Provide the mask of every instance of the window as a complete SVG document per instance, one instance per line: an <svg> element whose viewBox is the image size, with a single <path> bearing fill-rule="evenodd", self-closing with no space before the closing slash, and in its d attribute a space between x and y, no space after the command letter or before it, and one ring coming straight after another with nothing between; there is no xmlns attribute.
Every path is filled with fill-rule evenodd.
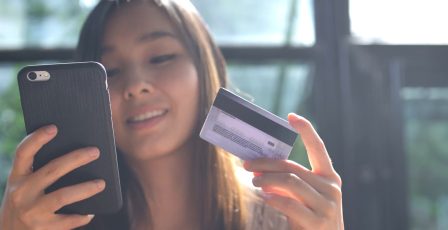
<svg viewBox="0 0 448 230"><path fill-rule="evenodd" d="M383 77L377 76L377 81L389 82L396 85L393 90L399 90L399 103L393 104L401 107L400 121L403 134L402 138L405 152L403 160L406 164L406 190L404 194L407 200L406 204L409 208L408 215L409 229L448 229L448 207L447 203L448 191L446 184L448 172L446 165L448 161L448 86L446 61L448 57L448 32L445 28L448 17L444 10L448 7L448 2L436 0L425 1L403 0L390 1L384 0L379 1L351 0L350 4L351 30L357 44L365 51L366 56L382 69L378 71ZM401 137L395 137L393 141L401 142ZM372 65L372 62L366 61L363 66Z"/></svg>
<svg viewBox="0 0 448 230"><path fill-rule="evenodd" d="M443 229L448 228L447 216L448 204L448 185L444 182L448 181L448 172L446 165L448 162L448 143L446 139L448 136L448 87L434 88L412 87L406 87L402 89L402 96L404 103L405 132L406 136L405 141L408 160L410 198L412 229Z"/></svg>
<svg viewBox="0 0 448 230"><path fill-rule="evenodd" d="M201 0L193 0L195 4L208 24L218 43L222 45L235 45L239 46L250 45L263 45L278 46L288 44L299 46L313 46L315 41L314 33L313 6L311 0L288 0L266 1L240 0L217 0L213 1Z"/></svg>
<svg viewBox="0 0 448 230"><path fill-rule="evenodd" d="M98 0L88 0L70 1L66 2L54 0L46 1L40 0L22 1L24 0L14 1L0 0L2 7L0 10L0 49L42 48L73 48L76 44L79 31L82 23L90 10Z"/></svg>
<svg viewBox="0 0 448 230"><path fill-rule="evenodd" d="M395 1L381 0L372 1L366 0L350 0L351 29L353 36L360 42L364 44L448 44L448 30L445 29L448 16L445 12L448 7L448 2L443 0L428 0L424 1L412 0L393 0Z"/></svg>

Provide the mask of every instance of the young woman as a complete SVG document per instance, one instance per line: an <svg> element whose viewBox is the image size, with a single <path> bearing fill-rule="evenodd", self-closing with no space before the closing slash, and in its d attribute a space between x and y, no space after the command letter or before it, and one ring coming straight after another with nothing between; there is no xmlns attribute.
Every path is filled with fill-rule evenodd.
<svg viewBox="0 0 448 230"><path fill-rule="evenodd" d="M74 151L54 160L35 172L31 170L33 157L39 149L57 135L57 127L52 125L41 128L28 136L19 144L0 212L0 229L71 229L80 227L84 229L320 229L343 229L341 179L333 168L323 142L307 120L295 114L288 115L289 123L299 132L308 152L312 171L292 161L263 159L243 162L244 170L233 156L201 140L197 135L218 89L226 86L226 69L221 53L213 41L202 20L190 2L186 0L133 0L115 2L102 0L86 21L81 34L77 53L80 61L94 60L103 63L107 69L116 142L119 149L120 172L125 206L116 214L100 216L54 214L60 207L89 197L104 190L104 181L91 181L64 188L49 194L44 194L43 190L60 177L74 169L95 160L100 153L93 147ZM244 172L254 172L253 184L244 182ZM255 193L253 187L260 187L264 193Z"/></svg>

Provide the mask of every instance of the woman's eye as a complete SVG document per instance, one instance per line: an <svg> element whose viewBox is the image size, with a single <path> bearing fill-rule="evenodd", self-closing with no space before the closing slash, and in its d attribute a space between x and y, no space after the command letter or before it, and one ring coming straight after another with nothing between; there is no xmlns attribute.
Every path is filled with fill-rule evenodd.
<svg viewBox="0 0 448 230"><path fill-rule="evenodd" d="M150 59L150 63L153 64L161 64L165 62L169 61L175 58L177 56L174 54L171 54L167 55L161 55L153 57Z"/></svg>
<svg viewBox="0 0 448 230"><path fill-rule="evenodd" d="M106 69L107 76L108 78L113 77L119 74L120 70L118 69L108 69L107 71Z"/></svg>

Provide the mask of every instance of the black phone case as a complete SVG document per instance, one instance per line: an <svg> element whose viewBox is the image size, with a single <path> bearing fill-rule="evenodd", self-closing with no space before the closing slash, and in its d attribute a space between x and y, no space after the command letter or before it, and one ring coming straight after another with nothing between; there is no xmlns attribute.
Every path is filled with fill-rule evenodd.
<svg viewBox="0 0 448 230"><path fill-rule="evenodd" d="M78 63L70 63L46 65L26 66L18 74L18 80L20 95L26 130L28 134L45 125L54 124L58 127L58 135L47 144L36 154L33 165L33 170L37 170L53 159L77 149L90 146L97 146L100 151L99 159L79 168L64 176L44 191L49 193L63 187L95 179L105 179L106 187L104 191L88 199L64 207L57 212L59 213L98 214L114 213L122 207L122 199L112 121L105 69L101 64L94 62ZM46 71L50 73L49 81L33 82L27 79L27 75L30 71Z"/></svg>

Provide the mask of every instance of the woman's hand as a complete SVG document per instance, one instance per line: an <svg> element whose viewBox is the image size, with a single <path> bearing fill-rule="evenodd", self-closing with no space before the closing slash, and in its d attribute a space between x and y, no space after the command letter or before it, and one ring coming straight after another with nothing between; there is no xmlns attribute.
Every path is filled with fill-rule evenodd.
<svg viewBox="0 0 448 230"><path fill-rule="evenodd" d="M69 204L86 199L98 193L104 189L105 185L104 180L98 180L86 182L62 188L48 194L44 194L44 189L69 172L98 158L99 154L98 148L85 148L77 150L50 161L48 164L36 171L32 172L33 159L38 150L56 136L57 128L53 124L39 129L26 137L18 146L16 152L12 170L8 179L7 185L0 212L0 229L16 230L33 229L71 229L88 224L92 219L94 215L70 215L54 214L60 208Z"/></svg>
<svg viewBox="0 0 448 230"><path fill-rule="evenodd" d="M312 171L299 164L292 161L282 160L262 159L251 161L246 161L244 165L245 169L254 173L253 185L260 188L265 192L263 196L266 203L283 213L287 216L292 229L303 229L324 230L344 229L342 207L341 178L335 171L323 142L309 121L295 114L289 114L288 118L289 122L300 134L308 155L312 169Z"/></svg>

